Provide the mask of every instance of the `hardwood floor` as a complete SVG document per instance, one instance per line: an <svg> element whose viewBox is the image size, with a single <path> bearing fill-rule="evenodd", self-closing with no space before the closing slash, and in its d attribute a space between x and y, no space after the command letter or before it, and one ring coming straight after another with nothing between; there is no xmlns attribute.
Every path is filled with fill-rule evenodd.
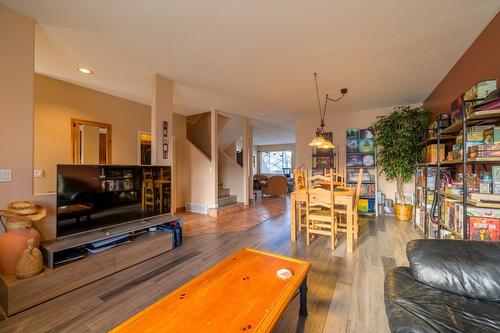
<svg viewBox="0 0 500 333"><path fill-rule="evenodd" d="M177 215L183 216L185 224L183 231L185 235L196 235L210 233L215 233L241 231L247 230L271 218L281 215L287 206L287 199L280 197L259 197L256 201L251 203L247 208L242 210L217 217L211 217L207 215L188 212L183 212ZM239 223L233 223L236 219Z"/></svg>
<svg viewBox="0 0 500 333"><path fill-rule="evenodd" d="M361 230L353 253L346 254L345 237L340 239L338 247L333 251L329 248L329 240L325 237L317 237L308 248L305 244L305 236L302 232L296 245L289 242L289 215L287 207L283 214L268 220L246 231L204 234L186 237L181 247L71 292L0 322L0 332L102 332L107 331L199 274L230 254L243 247L248 246L306 259L313 264L308 277L309 292L308 296L309 316L305 319L298 316L299 298L295 298L276 327L275 332L388 332L383 300L383 286L384 272L396 265L407 265L405 252L406 242L422 236L408 224L396 222L393 218L364 218L360 224ZM235 218L233 223L240 222Z"/></svg>

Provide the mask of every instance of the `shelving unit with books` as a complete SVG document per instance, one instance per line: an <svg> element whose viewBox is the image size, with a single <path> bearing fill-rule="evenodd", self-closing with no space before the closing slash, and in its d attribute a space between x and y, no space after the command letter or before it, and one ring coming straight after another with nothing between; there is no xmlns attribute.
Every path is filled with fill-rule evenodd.
<svg viewBox="0 0 500 333"><path fill-rule="evenodd" d="M432 226L428 225L429 221L429 217L435 193L435 183L436 169L434 165L427 163L422 163L417 166L415 180L415 226L423 232L429 238L427 230L433 230Z"/></svg>
<svg viewBox="0 0 500 333"><path fill-rule="evenodd" d="M330 149L319 148L313 147L312 150L312 174L314 175L319 174L323 174L324 170L334 169L333 170L334 173L337 173L339 169L338 164L337 152L338 148ZM333 142L333 136L332 132L323 133L329 141Z"/></svg>
<svg viewBox="0 0 500 333"><path fill-rule="evenodd" d="M425 216L415 214L421 220L415 223L419 228L423 220L425 236L429 238L455 239L500 240L500 126L500 95L497 89L485 99L487 92L495 89L497 83L493 80L480 82L452 103L452 122L448 126L435 129L436 135L433 139L437 144L435 157L440 157L417 167L416 194L421 189L426 195L416 196L421 199L416 208L422 214L426 206ZM429 196L430 188L427 183L422 184L421 174L433 167L436 173L433 181L436 185L433 195ZM427 153L428 141L421 144ZM429 176L424 181L429 182Z"/></svg>
<svg viewBox="0 0 500 333"><path fill-rule="evenodd" d="M363 177L360 198L358 208L359 215L370 215L375 216L378 214L377 209L377 179L376 158L374 145L373 134L367 129L361 129L353 128L346 131L346 153L345 166L346 186L356 186L360 168L363 168Z"/></svg>

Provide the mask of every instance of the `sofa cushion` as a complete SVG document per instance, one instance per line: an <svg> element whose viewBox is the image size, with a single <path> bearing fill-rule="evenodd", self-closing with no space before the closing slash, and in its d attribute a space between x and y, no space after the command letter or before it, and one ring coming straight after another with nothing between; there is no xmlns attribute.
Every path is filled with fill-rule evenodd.
<svg viewBox="0 0 500 333"><path fill-rule="evenodd" d="M403 333L414 332L500 332L500 304L496 302L489 302L465 297L430 287L415 280L412 275L409 268L403 267L396 267L388 272L385 279L385 305L391 332Z"/></svg>
<svg viewBox="0 0 500 333"><path fill-rule="evenodd" d="M429 286L464 296L489 301L500 301L500 242L470 241L444 240L415 240L407 243L407 255L413 277L418 281Z"/></svg>

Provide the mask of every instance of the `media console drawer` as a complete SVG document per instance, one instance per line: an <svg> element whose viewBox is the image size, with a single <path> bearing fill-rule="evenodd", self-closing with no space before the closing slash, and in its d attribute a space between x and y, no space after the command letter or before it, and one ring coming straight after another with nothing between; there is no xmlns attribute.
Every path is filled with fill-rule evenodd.
<svg viewBox="0 0 500 333"><path fill-rule="evenodd" d="M115 253L115 271L121 270L139 263L143 261L170 250L173 248L173 235L170 233L162 232L158 231L158 232L144 234L137 237L138 239L134 240L135 246L124 247Z"/></svg>
<svg viewBox="0 0 500 333"><path fill-rule="evenodd" d="M22 311L90 283L168 251L173 248L173 235L170 233L157 231L136 236L132 242L118 246L106 251L88 256L80 260L52 269L45 269L42 273L34 277L26 279L18 279L14 276L6 276L0 275L0 305L8 316Z"/></svg>

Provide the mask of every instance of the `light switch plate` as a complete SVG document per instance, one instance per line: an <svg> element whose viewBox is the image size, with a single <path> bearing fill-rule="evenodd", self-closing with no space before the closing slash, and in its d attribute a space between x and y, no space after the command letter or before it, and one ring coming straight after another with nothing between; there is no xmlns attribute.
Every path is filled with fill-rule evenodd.
<svg viewBox="0 0 500 333"><path fill-rule="evenodd" d="M33 177L36 178L40 178L44 177L44 170L42 169L35 169L33 172Z"/></svg>
<svg viewBox="0 0 500 333"><path fill-rule="evenodd" d="M10 169L0 169L0 182L11 182L12 180L12 170Z"/></svg>

